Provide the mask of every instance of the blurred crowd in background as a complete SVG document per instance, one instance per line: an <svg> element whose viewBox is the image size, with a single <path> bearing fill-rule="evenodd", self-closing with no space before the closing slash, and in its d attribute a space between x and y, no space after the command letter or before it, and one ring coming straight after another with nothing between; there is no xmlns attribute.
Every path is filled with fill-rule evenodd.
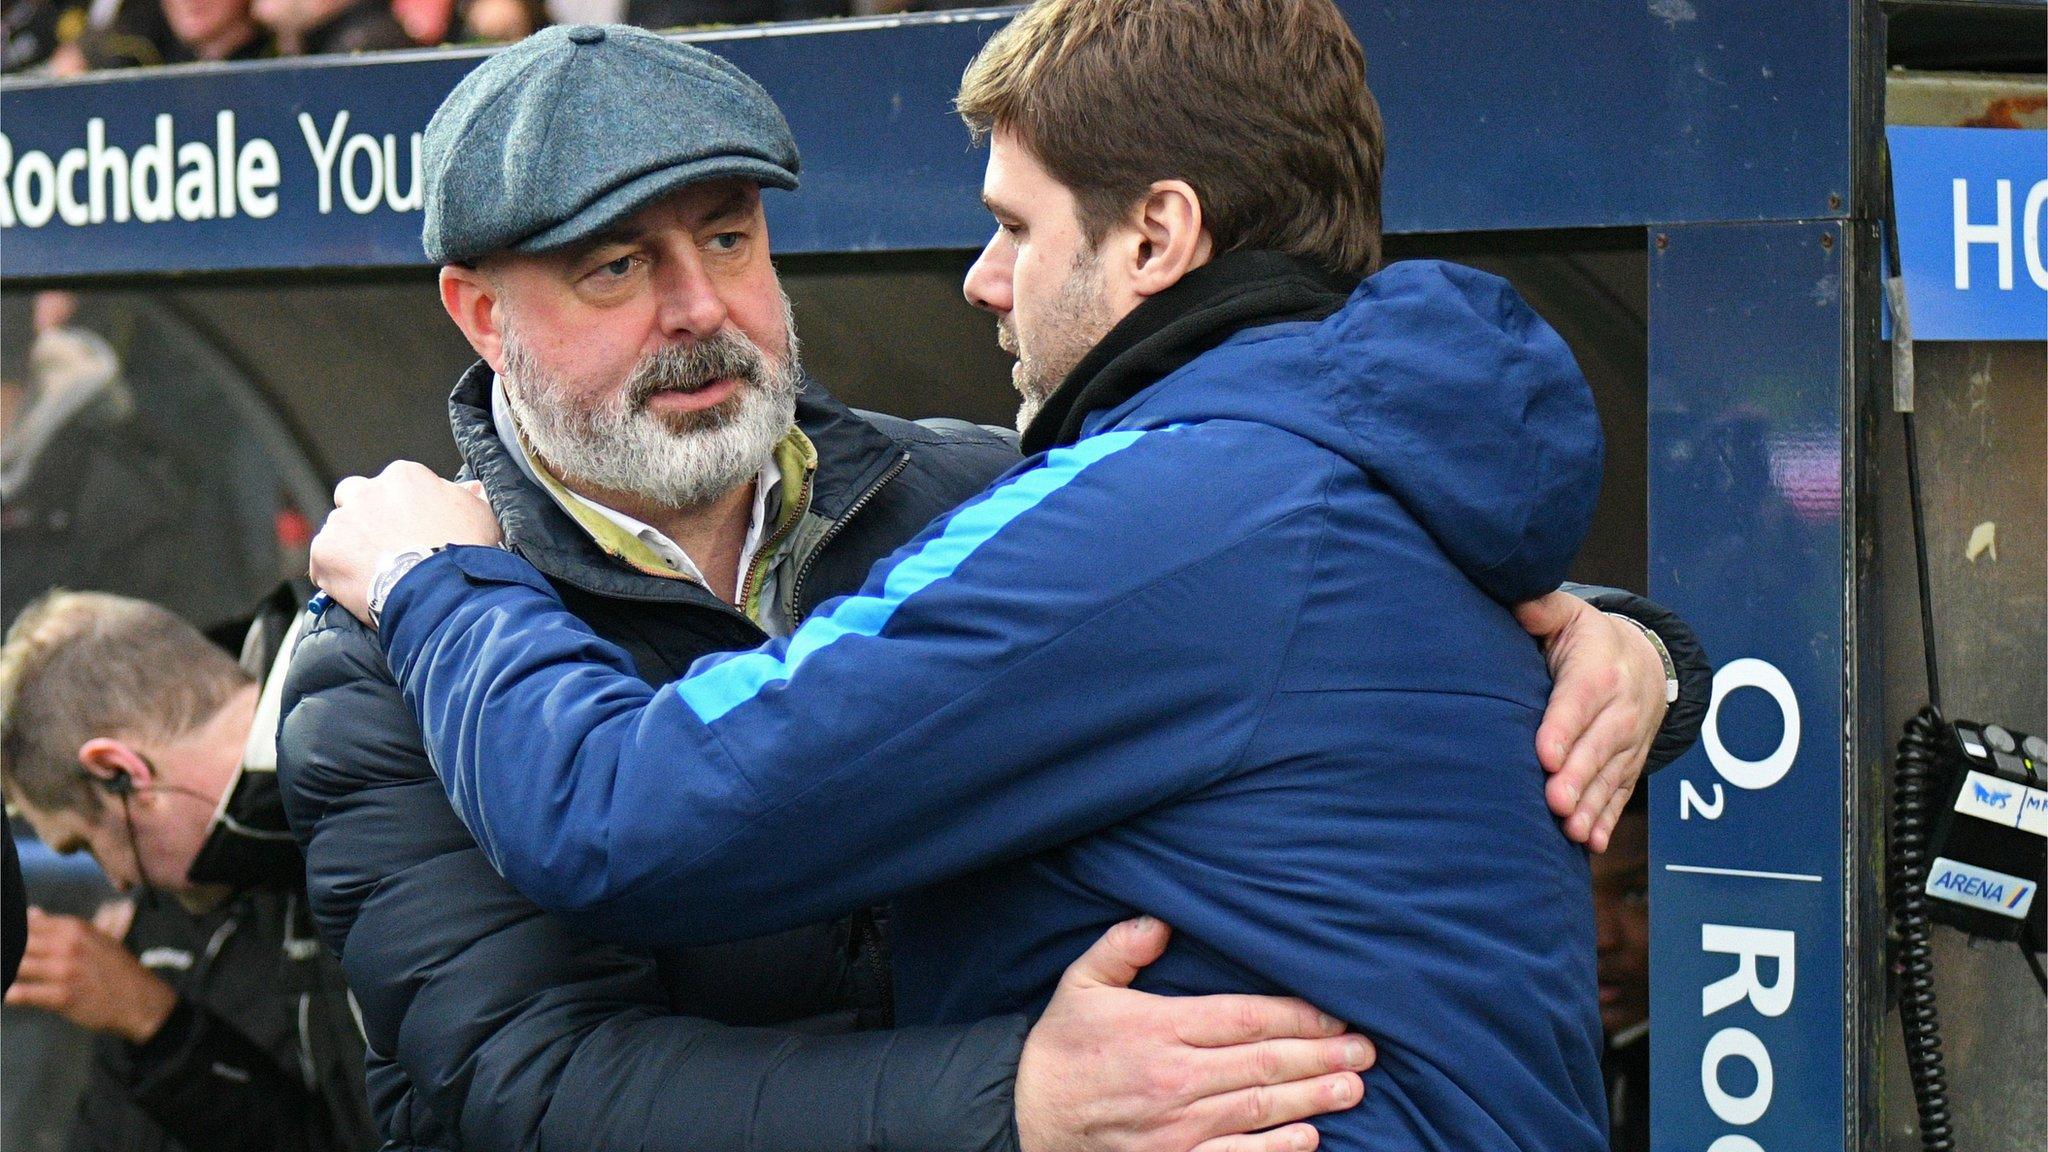
<svg viewBox="0 0 2048 1152"><path fill-rule="evenodd" d="M179 63L372 52L443 45L511 43L553 23L626 23L656 29L994 6L1000 0L3 0L5 43L0 65L6 74L78 75L90 71Z"/></svg>

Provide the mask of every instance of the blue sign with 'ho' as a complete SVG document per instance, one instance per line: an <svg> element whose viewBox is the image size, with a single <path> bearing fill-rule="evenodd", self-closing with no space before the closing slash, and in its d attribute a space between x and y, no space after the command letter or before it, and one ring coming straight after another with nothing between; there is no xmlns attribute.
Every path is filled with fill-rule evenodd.
<svg viewBox="0 0 2048 1152"><path fill-rule="evenodd" d="M1902 262L1913 337L1918 340L2048 340L2048 133L2033 130L1895 127L1888 129Z"/></svg>

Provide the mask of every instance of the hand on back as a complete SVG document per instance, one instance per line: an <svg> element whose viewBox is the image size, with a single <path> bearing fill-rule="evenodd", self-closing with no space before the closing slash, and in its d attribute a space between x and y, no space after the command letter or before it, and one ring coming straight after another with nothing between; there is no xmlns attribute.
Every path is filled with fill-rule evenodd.
<svg viewBox="0 0 2048 1152"><path fill-rule="evenodd" d="M1253 995L1157 996L1129 988L1140 969L1163 955L1171 931L1155 918L1141 917L1115 926L1067 969L1051 1001L1030 1034L1020 1061L1014 1097L1022 1152L1304 1152L1317 1146L1318 1132L1304 1118L1352 1107L1363 1098L1362 1073L1377 1057L1371 1043L1300 999Z"/></svg>

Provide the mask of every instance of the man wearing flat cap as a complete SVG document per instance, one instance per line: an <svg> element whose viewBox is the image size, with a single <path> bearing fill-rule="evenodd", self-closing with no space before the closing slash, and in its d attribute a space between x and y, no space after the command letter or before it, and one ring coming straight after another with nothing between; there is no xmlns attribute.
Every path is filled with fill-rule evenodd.
<svg viewBox="0 0 2048 1152"><path fill-rule="evenodd" d="M1313 1146L1314 1130L1289 1122L1356 1103L1372 1046L1303 1002L1266 996L1154 997L1126 987L1166 946L1167 929L1146 917L1116 926L1078 958L1043 1014L891 1031L886 915L879 911L709 948L639 948L590 944L519 895L449 804L374 635L339 605L325 604L297 650L286 691L279 757L293 825L305 846L314 911L363 1008L372 1104L398 1147L634 1149L1135 1149L1276 1152ZM760 87L721 58L631 28L578 26L548 29L484 63L451 93L425 134L425 250L441 267L441 302L480 356L450 397L451 422L490 533L532 564L584 625L626 651L641 680L677 680L698 657L784 637L824 602L857 590L869 568L1017 462L1008 437L955 422L918 423L844 408L802 374L788 307L770 260L760 190L796 188L799 156L781 115ZM1616 695L1586 682L1611 669L1613 650L1594 645L1562 668L1557 697L1591 717ZM383 556L369 599L373 623L382 596L423 554ZM551 708L526 718L535 742L547 739Z"/></svg>

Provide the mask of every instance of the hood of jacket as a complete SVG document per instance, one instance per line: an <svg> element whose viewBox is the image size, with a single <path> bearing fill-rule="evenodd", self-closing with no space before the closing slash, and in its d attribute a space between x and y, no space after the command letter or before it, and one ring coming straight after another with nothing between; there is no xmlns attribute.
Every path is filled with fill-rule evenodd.
<svg viewBox="0 0 2048 1152"><path fill-rule="evenodd" d="M1602 434L1589 387L1562 338L1499 277L1440 261L1397 262L1340 295L1341 282L1279 253L1229 253L1128 314L1057 392L1083 397L1061 416L1065 429L1090 434L1112 428L1152 428L1214 420L1245 420L1281 427L1347 459L1391 493L1470 579L1496 599L1510 604L1557 588L1589 528L1601 478ZM1067 439L1033 425L1026 450Z"/></svg>

